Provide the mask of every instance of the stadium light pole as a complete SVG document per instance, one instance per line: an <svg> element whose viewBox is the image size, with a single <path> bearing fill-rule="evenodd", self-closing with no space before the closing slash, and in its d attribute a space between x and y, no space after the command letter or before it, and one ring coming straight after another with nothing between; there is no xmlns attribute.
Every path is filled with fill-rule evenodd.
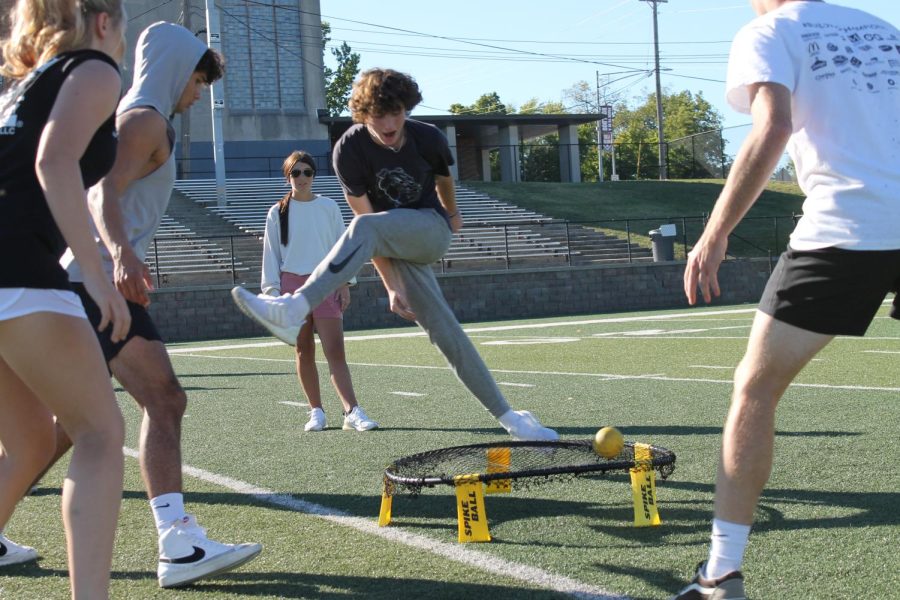
<svg viewBox="0 0 900 600"><path fill-rule="evenodd" d="M638 1L648 2L652 3L655 64L656 106L657 110L658 156L659 180L667 180L667 169L664 157L663 117L660 72L657 8L657 3L665 3L669 0L640 0Z"/></svg>
<svg viewBox="0 0 900 600"><path fill-rule="evenodd" d="M217 205L221 207L227 206L227 196L225 176L225 161L223 131L223 115L225 104L223 87L221 79L213 83L210 87L212 122L213 154L215 170ZM218 7L214 4L214 0L206 0L207 42L210 48L221 53L221 34Z"/></svg>

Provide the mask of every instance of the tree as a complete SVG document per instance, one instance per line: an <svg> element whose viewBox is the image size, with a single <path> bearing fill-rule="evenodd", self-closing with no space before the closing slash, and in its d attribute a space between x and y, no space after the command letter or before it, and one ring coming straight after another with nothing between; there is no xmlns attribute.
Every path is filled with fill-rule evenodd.
<svg viewBox="0 0 900 600"><path fill-rule="evenodd" d="M332 69L327 66L323 67L325 84L326 108L330 116L338 116L346 110L349 102L353 82L359 72L360 55L352 50L348 43L344 42L338 47L330 50L337 63L337 69ZM331 31L330 24L323 21L322 26L323 52L327 44L331 40L330 35Z"/></svg>
<svg viewBox="0 0 900 600"><path fill-rule="evenodd" d="M723 162L724 150L721 137L722 117L701 93L693 94L687 90L672 94L663 94L664 133L668 142L667 164L670 178L708 177L718 173ZM623 103L617 106L614 118L617 170L623 178L658 178L658 157L656 121L656 94L649 94L641 105L631 109Z"/></svg>
<svg viewBox="0 0 900 600"><path fill-rule="evenodd" d="M560 181L559 142L559 136L556 132L533 139L521 142L520 149L521 177L523 181ZM559 114L565 111L561 102L541 102L535 97L522 104L517 114Z"/></svg>
<svg viewBox="0 0 900 600"><path fill-rule="evenodd" d="M515 111L506 106L500 99L496 91L481 95L472 105L467 106L457 103L452 104L448 109L452 114L465 115L489 115L491 114L498 115L510 114Z"/></svg>

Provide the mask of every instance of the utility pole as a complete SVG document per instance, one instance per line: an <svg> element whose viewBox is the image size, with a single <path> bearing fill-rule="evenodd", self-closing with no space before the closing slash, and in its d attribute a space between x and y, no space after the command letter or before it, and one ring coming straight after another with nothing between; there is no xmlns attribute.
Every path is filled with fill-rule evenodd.
<svg viewBox="0 0 900 600"><path fill-rule="evenodd" d="M181 179L188 179L190 174L190 153L191 145L190 122L190 110L186 110L181 115ZM191 20L191 0L183 0L182 4L183 20L183 26L190 31L192 31Z"/></svg>
<svg viewBox="0 0 900 600"><path fill-rule="evenodd" d="M602 112L600 100L600 80L599 71L596 71L596 102L597 112L599 117L597 123L597 136L598 170L598 182L604 182L603 161L603 133Z"/></svg>
<svg viewBox="0 0 900 600"><path fill-rule="evenodd" d="M663 120L662 97L660 78L659 45L658 34L657 11L657 4L669 2L667 0L639 0L652 3L653 19L653 27L655 58L655 74L657 117L658 144L659 164L659 180L667 180L667 172L664 154Z"/></svg>
<svg viewBox="0 0 900 600"><path fill-rule="evenodd" d="M227 198L225 176L225 161L223 131L223 114L225 105L223 85L221 79L213 83L210 87L213 143L213 153L215 169L217 205L223 207L227 205ZM209 48L221 53L221 43L220 22L218 10L213 0L206 0L207 37Z"/></svg>

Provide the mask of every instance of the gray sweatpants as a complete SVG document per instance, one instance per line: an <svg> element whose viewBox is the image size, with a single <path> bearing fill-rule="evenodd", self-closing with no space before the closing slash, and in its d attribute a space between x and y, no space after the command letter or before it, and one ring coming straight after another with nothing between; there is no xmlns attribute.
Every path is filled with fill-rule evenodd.
<svg viewBox="0 0 900 600"><path fill-rule="evenodd" d="M362 266L373 257L387 257L392 259L394 270L405 286L408 302L420 325L444 356L457 377L494 417L499 417L511 409L478 352L462 328L443 296L431 266L443 256L449 247L452 235L444 218L434 209L395 209L355 217L343 235L298 291L314 307L358 273Z"/></svg>

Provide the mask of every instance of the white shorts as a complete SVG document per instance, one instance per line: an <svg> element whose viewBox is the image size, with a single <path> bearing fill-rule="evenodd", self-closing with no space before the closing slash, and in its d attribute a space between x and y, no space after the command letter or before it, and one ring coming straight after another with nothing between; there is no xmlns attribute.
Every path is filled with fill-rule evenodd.
<svg viewBox="0 0 900 600"><path fill-rule="evenodd" d="M53 312L75 317L88 319L80 299L74 292L66 290L23 288L0 288L0 321L11 319L38 312Z"/></svg>

